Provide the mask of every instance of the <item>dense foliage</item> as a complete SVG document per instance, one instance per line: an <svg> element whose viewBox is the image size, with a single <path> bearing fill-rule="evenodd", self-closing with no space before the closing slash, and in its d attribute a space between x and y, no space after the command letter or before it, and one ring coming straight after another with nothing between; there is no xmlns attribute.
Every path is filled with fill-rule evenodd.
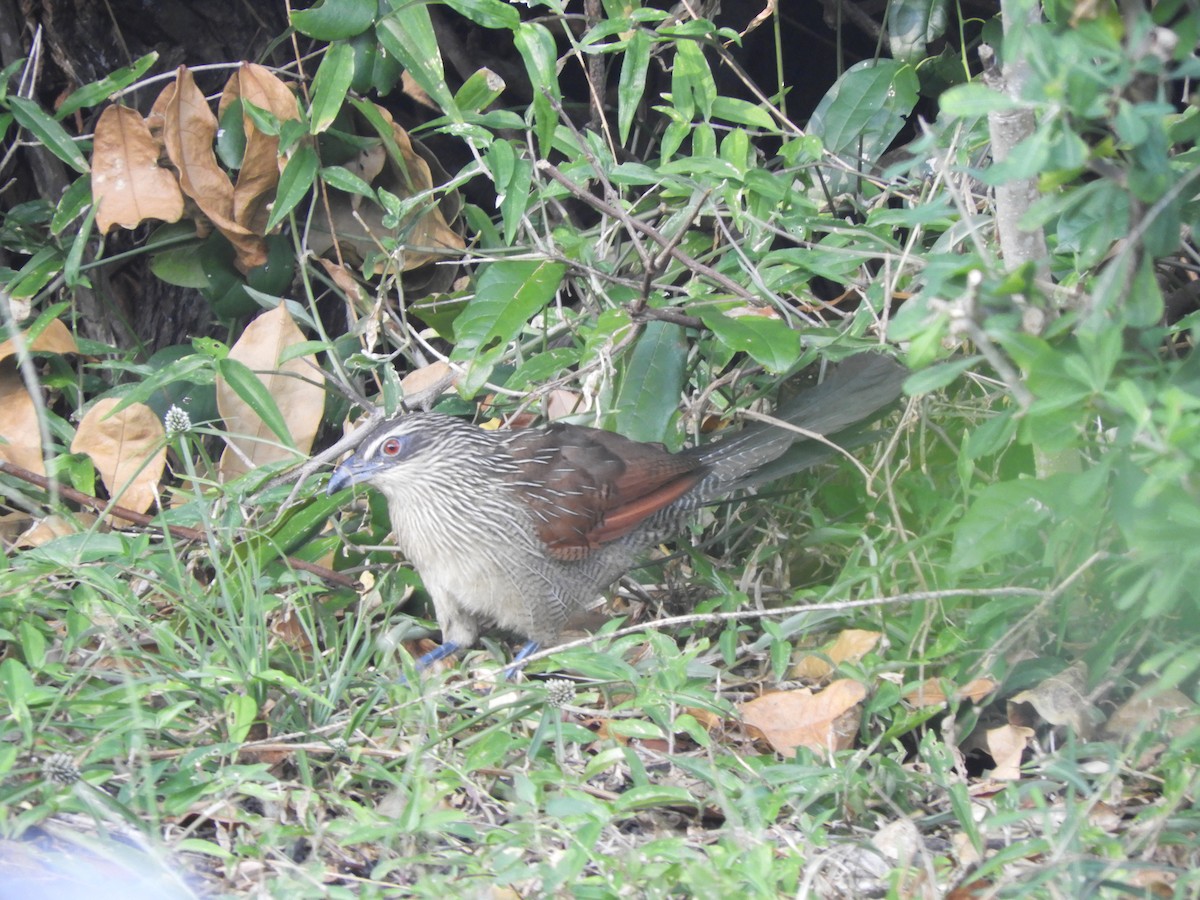
<svg viewBox="0 0 1200 900"><path fill-rule="evenodd" d="M0 79L0 122L10 171L36 157L73 177L63 195L3 205L0 371L0 554L0 835L63 838L50 825L72 811L170 848L198 875L190 888L130 838L118 864L166 891L263 889L276 895L444 893L451 884L535 894L935 896L957 883L1002 895L1081 896L1091 890L1194 894L1200 555L1200 374L1195 357L1200 112L1191 99L1200 17L1192 4L1015 3L985 22L933 0L890 1L873 58L826 73L814 108L801 110L792 83L754 84L740 46L775 29L774 62L784 71L779 13L734 27L691 13L634 3L328 0L302 11L256 63L164 72L152 54L52 102L32 88L32 63L11 64ZM716 507L622 591L600 636L535 662L525 682L493 684L502 640L437 673L411 671L424 610L419 579L387 550L388 520L377 497L344 509L299 462L332 446L364 407L430 406L486 421L563 418L678 448L765 407L826 364L869 348L894 353L908 365L907 401L845 458L743 505ZM150 337L138 327L175 303L203 307L196 330ZM118 295L113 272L128 264L177 293Z"/></svg>

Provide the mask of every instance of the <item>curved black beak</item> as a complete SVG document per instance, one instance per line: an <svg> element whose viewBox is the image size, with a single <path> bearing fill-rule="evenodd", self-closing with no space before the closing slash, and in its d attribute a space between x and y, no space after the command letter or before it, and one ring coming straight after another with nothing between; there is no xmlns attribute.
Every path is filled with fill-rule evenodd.
<svg viewBox="0 0 1200 900"><path fill-rule="evenodd" d="M332 495L344 489L369 480L382 465L378 461L372 462L363 460L360 456L354 454L338 465L332 474L327 486L327 495Z"/></svg>

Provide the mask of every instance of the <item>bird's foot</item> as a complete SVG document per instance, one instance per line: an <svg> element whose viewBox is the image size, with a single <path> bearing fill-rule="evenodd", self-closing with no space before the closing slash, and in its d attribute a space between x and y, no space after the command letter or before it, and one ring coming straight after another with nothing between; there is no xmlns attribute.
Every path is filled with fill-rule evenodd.
<svg viewBox="0 0 1200 900"><path fill-rule="evenodd" d="M435 663L455 653L460 649L460 645L453 641L445 641L444 643L415 660L414 667L417 672L423 671ZM399 683L408 685L408 679L402 675L399 679Z"/></svg>
<svg viewBox="0 0 1200 900"><path fill-rule="evenodd" d="M522 646L509 665L505 667L502 673L502 677L506 680L510 680L523 666L524 660L531 655L537 652L540 648L540 643L536 641L530 641Z"/></svg>

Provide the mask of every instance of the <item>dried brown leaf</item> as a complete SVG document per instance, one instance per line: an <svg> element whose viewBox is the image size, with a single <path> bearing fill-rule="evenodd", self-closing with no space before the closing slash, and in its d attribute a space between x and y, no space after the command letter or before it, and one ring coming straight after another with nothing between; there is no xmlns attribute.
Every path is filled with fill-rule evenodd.
<svg viewBox="0 0 1200 900"><path fill-rule="evenodd" d="M96 520L96 516L83 512L75 513L74 519L55 514L48 515L36 522L20 535L16 543L17 547L28 548L40 546L52 540L80 532L80 523L89 528Z"/></svg>
<svg viewBox="0 0 1200 900"><path fill-rule="evenodd" d="M938 679L930 678L913 688L904 695L904 700L914 706L920 708L945 705L947 698ZM955 690L954 695L957 700L968 700L977 703L996 690L996 681L989 678L978 678Z"/></svg>
<svg viewBox="0 0 1200 900"><path fill-rule="evenodd" d="M146 404L134 403L117 412L112 412L120 401L116 398L105 398L96 402L83 417L71 445L71 452L88 454L110 494L118 504L143 513L153 504L166 459L165 430L157 415Z"/></svg>
<svg viewBox="0 0 1200 900"><path fill-rule="evenodd" d="M92 168L92 189L97 208L97 226L102 234L107 234L114 224L130 230L149 218L175 223L183 216L184 200L175 175L158 165L159 148L140 114L132 109L114 105L104 110L95 128Z"/></svg>
<svg viewBox="0 0 1200 900"><path fill-rule="evenodd" d="M857 681L841 678L815 694L807 689L782 692L771 692L740 705L743 722L750 729L762 735L779 754L789 757L794 756L797 747L804 746L816 752L831 752L852 746L861 715L860 705L866 694L866 689Z"/></svg>
<svg viewBox="0 0 1200 900"><path fill-rule="evenodd" d="M828 660L814 654L803 657L792 669L792 677L813 680L820 680L829 676L837 665L843 662L860 660L877 645L882 636L880 632L856 629L847 629L840 634L824 653Z"/></svg>
<svg viewBox="0 0 1200 900"><path fill-rule="evenodd" d="M424 210L400 224L399 229L388 230L383 224L383 212L376 204L364 203L360 197L332 190L328 193L331 218L326 217L324 208L318 208L309 237L309 247L318 257L333 247L335 237L343 253L361 260L376 251L380 237L401 237L405 248L400 268L406 272L432 261L445 258L448 252L462 250L465 246L463 238L449 226L439 206L431 200ZM377 108L392 130L391 136L402 158L400 163L386 155L381 158L377 151L361 158L351 169L377 188L382 188L403 199L430 191L434 186L430 166L415 149L406 131L394 122L390 114L381 107ZM366 177L380 165L377 177ZM379 272L388 263L380 261Z"/></svg>
<svg viewBox="0 0 1200 900"><path fill-rule="evenodd" d="M0 459L24 468L41 475L45 474L42 446L36 406L15 366L0 364Z"/></svg>
<svg viewBox="0 0 1200 900"><path fill-rule="evenodd" d="M281 168L278 152L279 138L260 131L248 114L243 113L242 120L246 141L242 163L233 195L232 218L256 234L264 234L269 215L269 204L274 198ZM285 83L263 66L244 62L227 83L219 103L218 111L221 115L228 105L239 98L269 112L281 121L299 119L297 100Z"/></svg>
<svg viewBox="0 0 1200 900"><path fill-rule="evenodd" d="M227 431L226 442L240 449L240 454L228 446L221 458L220 471L225 478L235 477L254 467L281 460L299 460L309 453L321 420L325 396L323 388L312 380L319 371L315 355L310 354L279 363L280 356L286 349L304 341L304 335L296 325L283 303L260 315L244 329L243 334L231 349L229 356L253 370L272 396L290 431L296 451L281 445L278 438L252 408L220 377L217 381L217 403Z"/></svg>
<svg viewBox="0 0 1200 900"><path fill-rule="evenodd" d="M554 389L548 393L545 400L544 411L547 420L554 421L574 415L582 411L585 407L585 400L581 393L564 389Z"/></svg>
<svg viewBox="0 0 1200 900"><path fill-rule="evenodd" d="M991 755L996 765L990 776L993 780L1019 780L1021 776L1020 769L1022 755L1034 733L1033 729L1021 726L1005 725L987 731L987 744Z"/></svg>
<svg viewBox="0 0 1200 900"><path fill-rule="evenodd" d="M233 218L234 187L228 176L218 165L213 147L218 124L203 95L196 86L189 70L182 65L178 71L175 89L167 99L163 109L163 138L169 158L179 172L179 184L183 191L235 248L237 265L243 271L262 265L267 259L265 240Z"/></svg>
<svg viewBox="0 0 1200 900"><path fill-rule="evenodd" d="M45 352L61 354L71 354L78 353L78 347L69 329L61 320L54 319L31 342L27 338L28 331L23 332L23 342L28 352ZM17 352L16 342L11 338L0 343L0 363Z"/></svg>
<svg viewBox="0 0 1200 900"><path fill-rule="evenodd" d="M331 260L323 259L317 259L334 283L346 296L353 306L360 308L365 302L365 295L359 282L347 268Z"/></svg>
<svg viewBox="0 0 1200 900"><path fill-rule="evenodd" d="M1180 737L1200 725L1200 710L1192 699L1178 689L1158 690L1152 685L1138 691L1116 710L1104 725L1104 732L1110 736L1127 740L1147 730L1159 731L1171 738Z"/></svg>
<svg viewBox="0 0 1200 900"><path fill-rule="evenodd" d="M421 367L410 372L402 378L400 383L403 395L407 399L411 400L429 393L434 394L440 394L452 386L454 382L454 372L448 363L438 360L428 365Z"/></svg>

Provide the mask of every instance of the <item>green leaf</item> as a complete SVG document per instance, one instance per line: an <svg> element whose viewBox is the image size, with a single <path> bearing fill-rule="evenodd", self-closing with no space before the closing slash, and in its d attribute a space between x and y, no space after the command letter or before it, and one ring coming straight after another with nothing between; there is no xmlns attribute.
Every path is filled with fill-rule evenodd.
<svg viewBox="0 0 1200 900"><path fill-rule="evenodd" d="M62 126L31 100L18 97L9 97L10 110L19 124L27 130L59 159L80 173L85 174L90 171L86 160L75 142Z"/></svg>
<svg viewBox="0 0 1200 900"><path fill-rule="evenodd" d="M320 174L322 181L334 188L349 194L354 194L370 198L375 198L375 191L370 185L357 175L340 166L333 166L320 169Z"/></svg>
<svg viewBox="0 0 1200 900"><path fill-rule="evenodd" d="M226 726L228 737L231 742L240 744L245 741L258 714L258 705L251 697L238 693L229 693L223 699L223 709L226 719Z"/></svg>
<svg viewBox="0 0 1200 900"><path fill-rule="evenodd" d="M269 231L279 224L300 202L308 193L314 183L319 165L317 154L310 146L300 146L289 160L280 176L276 199L265 230Z"/></svg>
<svg viewBox="0 0 1200 900"><path fill-rule="evenodd" d="M715 83L709 65L699 44L688 40L680 40L676 45L676 56L672 76L672 104L684 119L691 121L697 110L706 121L711 116L713 104L717 95Z"/></svg>
<svg viewBox="0 0 1200 900"><path fill-rule="evenodd" d="M470 386L478 386L489 377L491 370L507 346L524 328L529 320L553 299L566 271L565 264L542 261L514 261L496 261L483 267L477 284L475 297L454 321L455 347L451 358L458 361L469 361L472 371L464 393L470 395Z"/></svg>
<svg viewBox="0 0 1200 900"><path fill-rule="evenodd" d="M618 87L618 121L620 142L623 146L627 144L632 124L640 106L645 89L649 64L650 36L646 31L638 30L629 39L622 59Z"/></svg>
<svg viewBox="0 0 1200 900"><path fill-rule="evenodd" d="M57 236L81 214L92 202L92 194L90 176L85 175L76 179L60 198L51 222L51 233Z"/></svg>
<svg viewBox="0 0 1200 900"><path fill-rule="evenodd" d="M717 96L712 103L712 117L736 124L768 131L777 130L776 122L769 112L761 106L741 99L722 96Z"/></svg>
<svg viewBox="0 0 1200 900"><path fill-rule="evenodd" d="M521 20L519 11L512 5L498 0L443 0L444 3L469 20L486 28L509 30L515 30L519 25Z"/></svg>
<svg viewBox="0 0 1200 900"><path fill-rule="evenodd" d="M974 569L996 558L1018 552L1033 552L1042 544L1040 532L1050 518L1050 513L1042 498L1043 490L1040 482L1030 479L991 484L981 492L955 528L951 564L958 571Z"/></svg>
<svg viewBox="0 0 1200 900"><path fill-rule="evenodd" d="M217 373L228 385L272 431L286 447L296 449L288 426L272 396L262 381L244 364L234 359L226 357L215 362Z"/></svg>
<svg viewBox="0 0 1200 900"><path fill-rule="evenodd" d="M66 284L70 289L81 285L91 287L86 278L81 275L82 258L92 234L93 227L98 210L98 206L92 205L73 239L64 264L64 279Z"/></svg>
<svg viewBox="0 0 1200 900"><path fill-rule="evenodd" d="M919 84L913 69L896 61L884 59L864 61L848 69L822 99L809 122L809 133L820 137L829 151L852 158L857 169L866 161L875 162L903 127L917 100Z"/></svg>
<svg viewBox="0 0 1200 900"><path fill-rule="evenodd" d="M292 11L291 16L292 26L302 34L315 39L329 42L350 38L363 32L373 23L378 10L377 0L326 0L321 4L311 9Z"/></svg>
<svg viewBox="0 0 1200 900"><path fill-rule="evenodd" d="M694 795L684 788L672 785L656 784L645 784L624 789L613 805L616 810L623 811L661 807L694 807L698 804ZM657 739L662 740L662 730L649 723L634 719L616 720L609 720L608 726L611 733L639 739L656 739L650 736L652 732L658 735Z"/></svg>
<svg viewBox="0 0 1200 900"><path fill-rule="evenodd" d="M43 246L22 267L7 287L11 296L22 299L32 297L61 272L63 265L63 258L59 250L52 246Z"/></svg>
<svg viewBox="0 0 1200 900"><path fill-rule="evenodd" d="M277 522L272 525L259 555L259 562L264 564L281 556L293 554L300 546L318 533L344 501L336 496L328 496L322 492L308 502L289 507Z"/></svg>
<svg viewBox="0 0 1200 900"><path fill-rule="evenodd" d="M938 100L941 111L944 115L960 118L982 116L992 112L1001 112L1020 108L1022 104L1007 94L988 87L978 81L950 87L939 96Z"/></svg>
<svg viewBox="0 0 1200 900"><path fill-rule="evenodd" d="M644 328L628 358L616 401L616 430L633 440L666 443L671 427L672 417L676 414L683 385L688 349L683 327L675 324L652 320Z"/></svg>
<svg viewBox="0 0 1200 900"><path fill-rule="evenodd" d="M445 78L444 67L428 8L424 3L409 3L376 22L376 34L383 48L395 57L423 90L455 121L461 121L461 116Z"/></svg>
<svg viewBox="0 0 1200 900"><path fill-rule="evenodd" d="M961 374L976 365L981 359L977 354L965 358L946 362L932 366L912 374L905 380L904 391L908 396L918 396L938 390L952 383Z"/></svg>
<svg viewBox="0 0 1200 900"><path fill-rule="evenodd" d="M500 208L504 229L504 242L511 246L517 235L530 200L532 183L533 165L531 161L523 157L513 158L511 172L501 191ZM505 143L499 140L493 146Z"/></svg>
<svg viewBox="0 0 1200 900"><path fill-rule="evenodd" d="M557 124L557 118L551 98L558 100L561 96L557 75L557 49L553 36L545 26L537 23L523 22L515 32L514 43L521 55L532 83L534 92L534 121L539 147L543 155L548 154Z"/></svg>
<svg viewBox="0 0 1200 900"><path fill-rule="evenodd" d="M476 114L482 111L499 97L505 89L506 85L503 78L491 69L485 67L477 70L470 76L455 95L455 104L465 114Z"/></svg>
<svg viewBox="0 0 1200 900"><path fill-rule="evenodd" d="M944 35L947 23L947 0L888 0L888 23L889 48L893 57L903 62L917 62L926 55L926 45Z"/></svg>
<svg viewBox="0 0 1200 900"><path fill-rule="evenodd" d="M23 620L18 623L19 642L24 659L31 669L38 671L44 668L46 661L46 642L45 635L30 620Z"/></svg>
<svg viewBox="0 0 1200 900"><path fill-rule="evenodd" d="M158 52L151 52L141 57L132 64L116 70L97 81L79 88L70 94L58 108L54 118L61 121L80 109L94 106L106 100L113 94L122 90L140 79L159 58Z"/></svg>
<svg viewBox="0 0 1200 900"><path fill-rule="evenodd" d="M354 74L354 53L349 44L339 42L330 46L320 64L312 84L312 103L310 114L309 133L314 135L323 132L329 127L340 112Z"/></svg>
<svg viewBox="0 0 1200 900"><path fill-rule="evenodd" d="M707 309L700 312L700 316L704 323L722 343L737 351L744 352L773 373L781 374L789 370L798 360L802 351L802 335L778 318L755 315L730 316L718 310Z"/></svg>

